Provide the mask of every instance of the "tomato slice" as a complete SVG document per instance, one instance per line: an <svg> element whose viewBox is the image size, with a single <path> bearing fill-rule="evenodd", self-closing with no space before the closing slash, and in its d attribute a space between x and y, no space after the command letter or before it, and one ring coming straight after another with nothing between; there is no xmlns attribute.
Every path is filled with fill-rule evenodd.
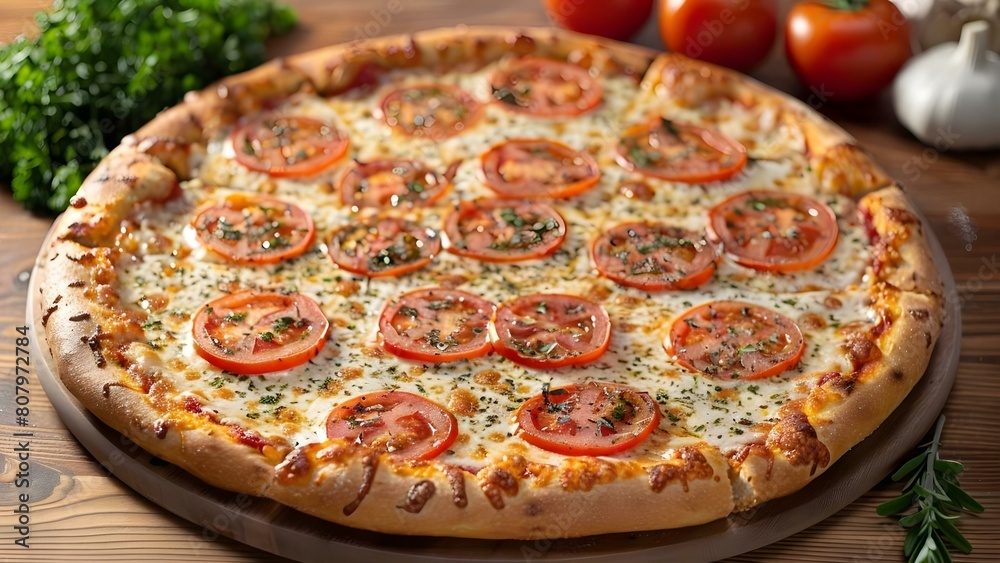
<svg viewBox="0 0 1000 563"><path fill-rule="evenodd" d="M232 194L200 212L191 222L198 240L208 249L232 262L240 264L272 264L293 258L302 254L309 248L315 236L315 228L311 216L298 206L273 197L245 194Z"/></svg>
<svg viewBox="0 0 1000 563"><path fill-rule="evenodd" d="M697 184L726 180L737 175L745 168L747 161L746 149L740 144L716 131L691 125L677 123L667 119L660 117L634 125L626 129L620 141L616 159L623 168L670 181Z"/></svg>
<svg viewBox="0 0 1000 563"><path fill-rule="evenodd" d="M475 295L458 290L443 288L431 288L409 292L390 302L383 311L379 321L379 330L383 337L383 346L389 352L401 358L438 363L481 357L492 350L487 328L495 308L493 304Z"/></svg>
<svg viewBox="0 0 1000 563"><path fill-rule="evenodd" d="M339 228L330 239L328 252L334 262L346 271L371 277L399 276L426 266L441 250L440 236L437 232L402 219L376 216Z"/></svg>
<svg viewBox="0 0 1000 563"><path fill-rule="evenodd" d="M285 294L247 290L217 298L204 305L196 314L193 321L194 348L205 360L219 368L238 374L260 374L289 369L305 363L317 355L324 345L329 328L329 324L318 304L310 298L300 293Z"/></svg>
<svg viewBox="0 0 1000 563"><path fill-rule="evenodd" d="M545 369L590 363L599 358L607 349L610 343L611 325L607 312L599 305L576 296L555 294L534 294L500 304L495 314L494 329L494 349L501 355L516 363L532 368Z"/></svg>
<svg viewBox="0 0 1000 563"><path fill-rule="evenodd" d="M291 177L308 176L318 173L343 156L348 148L348 138L331 125L315 119L297 116L286 116L267 114L250 119L234 131L232 141L237 162L252 170L267 173L275 177Z"/></svg>
<svg viewBox="0 0 1000 563"><path fill-rule="evenodd" d="M703 235L693 231L659 223L636 222L619 225L605 232L594 241L591 253L595 266L601 274L622 285L648 291L693 289L707 282L713 276L717 254L715 245L709 243Z"/></svg>
<svg viewBox="0 0 1000 563"><path fill-rule="evenodd" d="M624 385L591 381L584 384L549 390L547 384L543 385L542 392L524 403L517 414L519 436L532 445L563 455L610 455L634 448L649 436L659 425L661 414L657 404L649 394Z"/></svg>
<svg viewBox="0 0 1000 563"><path fill-rule="evenodd" d="M421 164L405 160L381 160L365 163L357 163L345 173L340 182L340 191L341 199L344 204L355 208L368 207L398 207L430 204L442 197L450 185L450 180Z"/></svg>
<svg viewBox="0 0 1000 563"><path fill-rule="evenodd" d="M368 393L351 399L334 408L326 420L326 431L328 439L341 439L353 444L358 444L396 460L427 460L435 457L446 450L456 440L458 429L457 419L443 407L423 397L403 391L393 390Z"/></svg>
<svg viewBox="0 0 1000 563"><path fill-rule="evenodd" d="M732 301L716 301L695 307L685 312L673 323L666 350L675 357L676 361L688 369L701 372L715 379L759 379L783 373L797 365L806 347L801 331L792 320L770 309L747 303Z"/></svg>
<svg viewBox="0 0 1000 563"><path fill-rule="evenodd" d="M714 240L721 243L727 255L738 263L751 268L785 273L813 269L827 259L836 246L839 234L836 215L829 206L809 196L779 191L750 191L734 195L720 203L709 211L708 235Z"/></svg>
<svg viewBox="0 0 1000 563"><path fill-rule="evenodd" d="M413 137L441 140L458 134L470 127L477 121L481 113L481 106L471 95L459 87L440 84L429 84L402 88L393 91L384 97L380 105L385 122L395 130Z"/></svg>
<svg viewBox="0 0 1000 563"><path fill-rule="evenodd" d="M486 184L502 198L569 198L585 192L597 184L600 174L597 163L589 153L578 151L560 143L541 139L514 139L494 146L481 156L482 167Z"/></svg>
<svg viewBox="0 0 1000 563"><path fill-rule="evenodd" d="M566 223L556 210L546 203L498 199L480 199L463 203L446 219L445 230L450 242L449 251L457 255L490 262L512 262L543 257L553 253L566 241Z"/></svg>
<svg viewBox="0 0 1000 563"><path fill-rule="evenodd" d="M505 109L540 117L572 117L591 111L601 102L603 92L600 82L582 67L566 62L536 57L522 57L511 62L491 76L491 88L493 96Z"/></svg>

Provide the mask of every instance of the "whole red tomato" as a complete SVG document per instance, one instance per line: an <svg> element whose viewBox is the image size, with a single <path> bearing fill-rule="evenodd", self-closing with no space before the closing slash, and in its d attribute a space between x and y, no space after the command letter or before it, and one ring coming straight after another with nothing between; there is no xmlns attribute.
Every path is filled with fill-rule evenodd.
<svg viewBox="0 0 1000 563"><path fill-rule="evenodd" d="M794 6L788 16L786 27L786 50L788 59L799 79L824 101L828 99L843 101L863 99L878 93L890 83L900 68L911 55L910 24L890 0L837 0L828 4L815 1L802 2Z"/></svg>
<svg viewBox="0 0 1000 563"><path fill-rule="evenodd" d="M775 40L777 25L777 0L662 0L659 13L660 32L665 45L672 51L694 58L740 70L747 70L759 64L769 53Z"/></svg>
<svg viewBox="0 0 1000 563"><path fill-rule="evenodd" d="M627 40L641 28L649 18L655 0L543 0L544 6L549 18L558 25L578 32L596 35L618 40Z"/></svg>

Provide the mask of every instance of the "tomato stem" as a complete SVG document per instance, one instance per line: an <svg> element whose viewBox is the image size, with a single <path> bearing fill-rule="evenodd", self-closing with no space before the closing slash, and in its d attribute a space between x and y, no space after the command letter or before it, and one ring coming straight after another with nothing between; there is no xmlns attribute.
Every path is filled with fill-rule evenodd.
<svg viewBox="0 0 1000 563"><path fill-rule="evenodd" d="M869 3L869 0L827 0L827 2L832 8L845 11L858 11L867 7Z"/></svg>

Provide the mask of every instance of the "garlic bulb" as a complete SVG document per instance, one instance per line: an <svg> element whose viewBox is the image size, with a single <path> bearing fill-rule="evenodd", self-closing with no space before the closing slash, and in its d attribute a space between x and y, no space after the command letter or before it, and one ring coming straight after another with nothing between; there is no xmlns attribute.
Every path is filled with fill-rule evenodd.
<svg viewBox="0 0 1000 563"><path fill-rule="evenodd" d="M920 46L925 50L941 43L958 40L964 24L979 20L986 20L991 28L991 36L988 46L991 50L1000 51L1000 0L933 0L926 13L917 24L917 36Z"/></svg>
<svg viewBox="0 0 1000 563"><path fill-rule="evenodd" d="M980 149L1000 147L1000 55L987 50L989 28L987 22L977 21L964 25L960 42L939 45L911 59L898 75L894 85L894 105L898 119L920 140L939 149Z"/></svg>

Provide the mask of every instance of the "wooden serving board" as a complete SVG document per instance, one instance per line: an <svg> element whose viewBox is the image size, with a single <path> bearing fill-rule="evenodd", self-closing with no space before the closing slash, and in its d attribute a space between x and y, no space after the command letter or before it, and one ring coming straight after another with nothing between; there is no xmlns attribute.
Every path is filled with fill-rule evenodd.
<svg viewBox="0 0 1000 563"><path fill-rule="evenodd" d="M353 529L308 516L271 500L230 492L208 485L183 470L143 451L138 445L94 417L62 385L43 340L37 283L45 262L35 262L27 304L27 320L38 337L32 340L38 379L63 422L86 449L117 478L155 504L202 527L203 539L212 540L221 535L283 557L305 562L339 562L459 560L520 561L530 560L565 561L604 559L619 561L713 561L754 550L792 535L827 518L856 500L887 476L928 431L943 408L955 379L961 344L961 315L955 282L940 244L924 219L925 228L948 296L944 326L926 373L900 407L868 438L853 448L822 475L800 491L741 513L699 526L679 529L567 539L512 541L396 536Z"/></svg>

